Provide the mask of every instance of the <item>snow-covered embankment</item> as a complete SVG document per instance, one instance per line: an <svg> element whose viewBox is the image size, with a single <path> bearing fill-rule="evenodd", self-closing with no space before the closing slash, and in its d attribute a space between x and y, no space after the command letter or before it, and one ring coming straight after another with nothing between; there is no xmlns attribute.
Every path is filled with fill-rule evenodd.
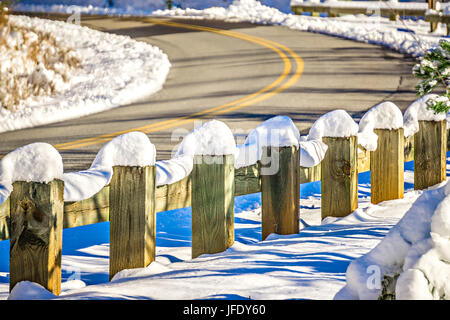
<svg viewBox="0 0 450 320"><path fill-rule="evenodd" d="M166 54L158 48L143 42L133 40L129 37L105 33L68 23L21 16L11 16L10 19L15 26L27 29L51 34L58 44L73 50L81 62L80 67L73 71L68 82L56 93L49 96L32 96L21 102L19 107L14 110L0 109L0 132L36 126L74 118L102 111L122 105L128 104L151 95L162 88L170 68L170 63Z"/></svg>

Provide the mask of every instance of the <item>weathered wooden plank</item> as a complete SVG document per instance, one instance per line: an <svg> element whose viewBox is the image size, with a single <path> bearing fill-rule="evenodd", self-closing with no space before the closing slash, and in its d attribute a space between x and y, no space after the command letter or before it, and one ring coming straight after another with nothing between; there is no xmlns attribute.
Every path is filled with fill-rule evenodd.
<svg viewBox="0 0 450 320"><path fill-rule="evenodd" d="M366 150L360 146L358 146L357 157L358 158L357 165L357 171L358 173L365 172L370 170L370 151Z"/></svg>
<svg viewBox="0 0 450 320"><path fill-rule="evenodd" d="M160 212L182 208L191 206L191 177L190 175L179 181L169 185L158 186L156 189L156 212Z"/></svg>
<svg viewBox="0 0 450 320"><path fill-rule="evenodd" d="M68 228L109 221L109 195L110 189L109 185L103 188L96 194L90 198L75 202L64 202L64 228Z"/></svg>
<svg viewBox="0 0 450 320"><path fill-rule="evenodd" d="M109 274L110 280L118 272L125 269L147 267L155 258L156 224L155 200L156 178L156 166L150 166L138 167L116 166L113 169L113 174L110 185L110 253Z"/></svg>
<svg viewBox="0 0 450 320"><path fill-rule="evenodd" d="M11 213L10 269L10 291L19 282L25 280L38 283L54 294L59 295L61 288L61 268L62 246L63 214L63 199L64 183L58 179L48 183L26 182L13 182L13 190L10 197Z"/></svg>
<svg viewBox="0 0 450 320"><path fill-rule="evenodd" d="M405 136L404 141L404 161L406 162L413 161L414 159L414 135L411 136L407 138Z"/></svg>
<svg viewBox="0 0 450 320"><path fill-rule="evenodd" d="M396 130L376 129L373 131L378 135L377 150L370 152L371 189L371 203L376 204L383 201L403 198L404 192L404 130L401 128Z"/></svg>
<svg viewBox="0 0 450 320"><path fill-rule="evenodd" d="M304 167L300 166L300 183L307 183L316 181L320 181L321 177L321 165L319 162L319 164L313 167Z"/></svg>
<svg viewBox="0 0 450 320"><path fill-rule="evenodd" d="M234 196L235 192L234 169L234 155L214 156L206 156L195 156L193 169L191 174L192 186L192 198L191 202L192 208L192 258L198 257L199 255L209 253L216 253L224 251L234 243Z"/></svg>
<svg viewBox="0 0 450 320"><path fill-rule="evenodd" d="M447 124L446 119L442 121L419 121L419 130L414 136L414 188L417 190L425 189L431 186L439 183L445 180L446 176L446 163L447 141Z"/></svg>
<svg viewBox="0 0 450 320"><path fill-rule="evenodd" d="M4 203L0 204L0 241L8 239L10 236L10 196Z"/></svg>
<svg viewBox="0 0 450 320"><path fill-rule="evenodd" d="M245 195L247 194L256 193L261 191L261 184L259 170L259 164L255 164L247 167L243 167L235 170L235 196Z"/></svg>
<svg viewBox="0 0 450 320"><path fill-rule="evenodd" d="M323 138L324 143L328 144L328 149L322 162L322 181L321 185L322 191L321 201L322 205L322 219L328 216L339 217L345 216L356 210L358 203L357 187L358 183L357 170L357 140L356 135L348 138L328 137Z"/></svg>
<svg viewBox="0 0 450 320"><path fill-rule="evenodd" d="M300 150L296 147L269 147L264 150L263 154L267 156L261 160L261 188L262 210L262 240L266 239L269 234L273 233L286 235L287 234L295 234L299 232L299 213L300 191L300 174L299 170L300 156Z"/></svg>

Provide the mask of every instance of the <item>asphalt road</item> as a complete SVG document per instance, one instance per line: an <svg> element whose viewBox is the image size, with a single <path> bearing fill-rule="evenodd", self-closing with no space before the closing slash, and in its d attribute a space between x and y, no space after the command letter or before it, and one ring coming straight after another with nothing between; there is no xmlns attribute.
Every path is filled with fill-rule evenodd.
<svg viewBox="0 0 450 320"><path fill-rule="evenodd" d="M275 115L286 115L292 118L302 133L306 133L314 121L324 113L337 109L345 109L357 120L371 107L385 100L393 101L403 110L415 99L414 86L416 81L411 74L413 59L384 48L324 35L290 30L282 27L253 25L246 23L226 23L218 21L204 21L169 19L126 19L88 16L81 16L81 24L102 31L125 35L155 45L168 54L172 67L163 90L141 101L104 112L74 120L0 134L0 156L26 144L39 141L53 144L61 152L66 171L82 170L89 167L96 154L106 141L121 132L141 128L156 146L158 159L169 159L181 137L202 121L213 118L226 122L236 135L238 143L242 143L247 133L263 121ZM65 19L65 17L52 15L51 19Z"/></svg>

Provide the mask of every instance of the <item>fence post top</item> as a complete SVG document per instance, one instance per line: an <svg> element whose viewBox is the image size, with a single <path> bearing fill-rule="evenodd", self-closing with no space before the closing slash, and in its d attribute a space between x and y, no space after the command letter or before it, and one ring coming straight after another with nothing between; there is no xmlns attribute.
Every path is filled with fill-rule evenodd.
<svg viewBox="0 0 450 320"><path fill-rule="evenodd" d="M248 134L244 143L239 146L239 155L236 157L235 166L237 168L248 166L254 164L259 160L260 160L263 152L263 147L290 147L292 146L299 147L300 139L300 134L298 129L293 122L292 119L286 116L276 116L267 120L260 124Z"/></svg>
<svg viewBox="0 0 450 320"><path fill-rule="evenodd" d="M324 137L345 137L356 136L359 130L359 126L345 110L339 109L325 114L315 121L309 132L307 140L320 140Z"/></svg>
<svg viewBox="0 0 450 320"><path fill-rule="evenodd" d="M361 119L359 123L358 142L362 147L369 151L375 151L377 148L378 136L375 134L374 129L380 129L395 130L403 128L403 114L397 105L389 101L385 101L376 105L367 111Z"/></svg>
<svg viewBox="0 0 450 320"><path fill-rule="evenodd" d="M111 168L114 166L148 166L155 165L156 157L156 148L151 142L147 135L141 132L130 132L116 137L103 146L97 155L91 167L96 167Z"/></svg>
<svg viewBox="0 0 450 320"><path fill-rule="evenodd" d="M48 183L56 179L62 179L63 175L63 164L61 156L57 150L52 145L45 143L32 143L16 149L5 156L0 163L0 184L2 184L6 187L11 187L13 182L18 181L35 182Z"/></svg>
<svg viewBox="0 0 450 320"><path fill-rule="evenodd" d="M415 134L419 130L419 126L418 121L441 121L446 120L447 116L445 113L440 113L436 114L433 110L429 109L427 104L428 100L433 99L439 96L435 94L428 94L412 102L405 112L403 118L405 131L404 133L405 137L409 137Z"/></svg>
<svg viewBox="0 0 450 320"><path fill-rule="evenodd" d="M216 120L211 120L197 127L186 136L181 143L178 149L176 156L182 156L186 155L191 157L203 155L215 156L230 155L237 155L237 150L234 136L230 129L224 122Z"/></svg>

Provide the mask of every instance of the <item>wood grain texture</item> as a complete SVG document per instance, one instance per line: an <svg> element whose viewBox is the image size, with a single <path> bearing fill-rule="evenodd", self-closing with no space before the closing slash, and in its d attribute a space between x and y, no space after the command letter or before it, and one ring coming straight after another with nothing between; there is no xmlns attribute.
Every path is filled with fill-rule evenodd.
<svg viewBox="0 0 450 320"><path fill-rule="evenodd" d="M261 170L261 188L262 210L262 241L271 233L282 234L295 234L299 232L299 212L300 190L300 174L299 170L300 156L300 150L295 147L272 147L264 149L264 153L270 161L262 159L261 169L272 167L273 168L277 167L276 172L270 172L273 170L268 170L267 175Z"/></svg>
<svg viewBox="0 0 450 320"><path fill-rule="evenodd" d="M403 198L404 192L404 130L401 128L396 130L376 129L373 131L378 135L377 150L370 152L371 182L371 203L376 204L388 200L399 199Z"/></svg>
<svg viewBox="0 0 450 320"><path fill-rule="evenodd" d="M10 269L10 291L18 282L26 280L38 283L54 294L59 295L61 288L61 265L63 218L63 197L64 183L58 179L48 183L24 182L14 182L13 189L10 197L11 213Z"/></svg>
<svg viewBox="0 0 450 320"><path fill-rule="evenodd" d="M259 164L249 166L240 168L235 170L235 196L245 195L247 194L256 193L261 191L261 183L259 171L260 171Z"/></svg>
<svg viewBox="0 0 450 320"><path fill-rule="evenodd" d="M224 156L196 156L194 159L194 165L192 175L192 258L198 257L199 255L208 253L210 254L224 251L234 243L234 195L235 191L234 174L234 155L226 155Z"/></svg>
<svg viewBox="0 0 450 320"><path fill-rule="evenodd" d="M124 269L147 267L155 258L156 217L155 206L156 166L137 167L115 166L113 169L113 174L110 185L110 193L109 197L110 203L110 280L118 272Z"/></svg>
<svg viewBox="0 0 450 320"><path fill-rule="evenodd" d="M447 124L446 120L436 122L434 121L419 121L419 130L414 136L414 188L417 190L425 189L433 185L440 183L446 179L446 163L447 141Z"/></svg>
<svg viewBox="0 0 450 320"><path fill-rule="evenodd" d="M357 138L354 136L347 138L323 137L323 142L328 145L328 149L322 163L322 176L321 185L322 195L321 199L322 207L322 219L328 216L338 217L342 217L347 215L354 211L358 206L357 181Z"/></svg>
<svg viewBox="0 0 450 320"><path fill-rule="evenodd" d="M68 228L86 225L101 222L109 221L109 196L110 188L109 185L103 188L95 195L87 199L75 202L64 202L64 228Z"/></svg>

